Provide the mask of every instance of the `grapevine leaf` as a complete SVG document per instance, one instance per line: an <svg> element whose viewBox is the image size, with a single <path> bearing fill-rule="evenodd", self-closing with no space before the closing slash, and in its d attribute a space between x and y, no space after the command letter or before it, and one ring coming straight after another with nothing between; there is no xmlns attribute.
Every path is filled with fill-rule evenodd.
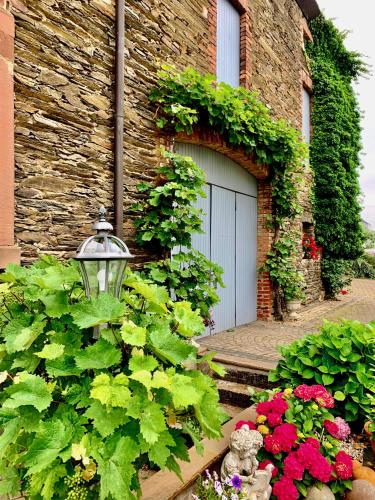
<svg viewBox="0 0 375 500"><path fill-rule="evenodd" d="M144 355L134 354L134 352L133 351L133 356L130 358L129 363L129 369L134 372L141 370L147 370L151 372L152 371L156 368L157 368L158 364L157 360L152 356L148 355Z"/></svg>
<svg viewBox="0 0 375 500"><path fill-rule="evenodd" d="M178 323L177 332L186 337L191 337L203 333L204 329L205 328L201 317L198 311L192 311L190 302L182 301L184 302L176 302L173 306L175 319Z"/></svg>
<svg viewBox="0 0 375 500"><path fill-rule="evenodd" d="M140 419L140 427L141 433L146 442L150 444L156 443L158 439L160 434L166 429L165 418L162 410L159 404L152 401L150 401L145 407L142 412Z"/></svg>
<svg viewBox="0 0 375 500"><path fill-rule="evenodd" d="M169 295L167 290L165 287L161 287L154 284L148 284L141 280L136 278L135 275L131 275L124 283L131 288L155 306L157 306L161 313L164 313L168 311L166 304L169 300Z"/></svg>
<svg viewBox="0 0 375 500"><path fill-rule="evenodd" d="M101 293L98 298L93 299L74 304L71 308L71 313L76 325L83 329L98 325L100 324L114 322L124 315L126 306L114 297L106 293Z"/></svg>
<svg viewBox="0 0 375 500"><path fill-rule="evenodd" d="M216 439L222 437L221 429L221 425L224 419L225 412L219 408L219 397L217 393L212 390L208 390L203 396L199 404L194 406L195 415L207 437Z"/></svg>
<svg viewBox="0 0 375 500"><path fill-rule="evenodd" d="M128 378L122 373L113 378L109 374L102 373L96 377L92 383L92 389L90 394L92 398L99 400L102 404L117 407L126 408L131 395L130 391L127 386L128 384Z"/></svg>
<svg viewBox="0 0 375 500"><path fill-rule="evenodd" d="M31 325L25 327L25 319L13 320L4 328L3 334L6 342L7 350L9 354L29 349L33 343L43 331L47 321L40 318L42 317L37 317Z"/></svg>
<svg viewBox="0 0 375 500"><path fill-rule="evenodd" d="M160 359L168 361L175 365L179 364L186 360L189 356L197 351L195 347L187 343L174 334L173 334L167 329L163 328L161 329L155 328L150 334L151 347L155 353Z"/></svg>
<svg viewBox="0 0 375 500"><path fill-rule="evenodd" d="M48 344L44 345L42 351L34 353L38 356L38 357L46 359L55 359L61 356L64 352L64 345L53 343L52 344Z"/></svg>
<svg viewBox="0 0 375 500"><path fill-rule="evenodd" d="M84 415L88 418L93 420L93 426L101 435L104 438L112 434L115 429L121 425L125 424L129 420L125 413L122 409L116 408L112 409L104 406L98 401L94 401L91 405L87 410Z"/></svg>
<svg viewBox="0 0 375 500"><path fill-rule="evenodd" d="M63 291L58 291L53 294L49 294L41 297L40 299L46 307L46 314L51 317L55 318L59 318L63 315L68 313L69 309L68 300L68 296L67 292Z"/></svg>
<svg viewBox="0 0 375 500"><path fill-rule="evenodd" d="M47 468L58 456L60 452L71 444L72 434L71 428L66 428L64 424L61 420L44 421L41 425L41 430L36 434L34 439L23 458L24 458L24 465L29 469L26 476L37 473Z"/></svg>
<svg viewBox="0 0 375 500"><path fill-rule="evenodd" d="M152 462L162 469L164 469L168 458L171 454L171 450L167 447L175 445L175 441L171 435L168 431L163 431L159 436L157 442L153 444L148 452L148 456L151 461Z"/></svg>
<svg viewBox="0 0 375 500"><path fill-rule="evenodd" d="M15 441L18 434L20 430L20 418L14 418L10 420L5 424L1 426L3 432L0 437L0 459L3 458L9 444Z"/></svg>
<svg viewBox="0 0 375 500"><path fill-rule="evenodd" d="M82 350L75 356L77 367L83 370L88 369L101 369L108 368L119 363L121 360L121 351L104 339L101 338L93 344Z"/></svg>
<svg viewBox="0 0 375 500"><path fill-rule="evenodd" d="M100 476L100 500L106 500L109 496L115 500L132 500L136 498L131 492L132 479L136 472L133 463L135 459L139 456L139 447L130 437L126 436L119 437L115 434L106 442L104 452L98 459L98 473Z"/></svg>
<svg viewBox="0 0 375 500"><path fill-rule="evenodd" d="M146 341L146 328L137 326L131 321L127 321L122 324L120 331L123 341L128 344L135 346L139 346L141 347L145 345Z"/></svg>
<svg viewBox="0 0 375 500"><path fill-rule="evenodd" d="M47 360L45 364L46 371L50 377L79 376L83 370L76 366L74 358L71 356L64 355L60 357L53 360Z"/></svg>
<svg viewBox="0 0 375 500"><path fill-rule="evenodd" d="M30 479L30 496L34 497L39 497L39 495L45 500L50 500L54 497L55 491L55 485L59 480L67 475L66 467L62 464L56 461L52 463L48 469L32 475Z"/></svg>
<svg viewBox="0 0 375 500"><path fill-rule="evenodd" d="M60 264L51 266L44 269L37 275L32 276L31 281L37 285L41 288L51 290L60 290L64 291L68 286L69 288L75 283L79 283L81 280L80 275L77 268L74 265L66 266Z"/></svg>
<svg viewBox="0 0 375 500"><path fill-rule="evenodd" d="M135 380L145 386L148 391L151 389L152 385L152 376L150 372L145 370L135 371L132 375L128 376L133 380Z"/></svg>
<svg viewBox="0 0 375 500"><path fill-rule="evenodd" d="M172 394L173 403L176 409L189 407L187 406L191 405L196 405L200 400L202 396L202 392L194 386L194 381L189 377L184 375L176 374L171 378L171 386L170 390Z"/></svg>
<svg viewBox="0 0 375 500"><path fill-rule="evenodd" d="M18 468L9 466L9 464L2 463L0 466L0 495L6 495L6 498L12 497L13 498L20 488L20 479L18 473Z"/></svg>
<svg viewBox="0 0 375 500"><path fill-rule="evenodd" d="M23 372L18 375L18 380L4 390L10 397L3 402L3 407L8 408L16 408L27 405L32 405L40 412L48 408L52 401L52 397L47 384L41 377Z"/></svg>
<svg viewBox="0 0 375 500"><path fill-rule="evenodd" d="M204 447L201 440L201 437L196 427L194 426L193 425L191 421L187 421L183 423L183 425L182 430L191 437L192 440L196 450L199 455L202 456L204 451Z"/></svg>

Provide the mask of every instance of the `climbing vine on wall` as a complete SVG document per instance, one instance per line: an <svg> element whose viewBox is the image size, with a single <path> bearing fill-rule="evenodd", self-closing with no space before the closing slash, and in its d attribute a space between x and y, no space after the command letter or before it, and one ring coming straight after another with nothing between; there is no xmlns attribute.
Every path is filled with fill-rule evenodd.
<svg viewBox="0 0 375 500"><path fill-rule="evenodd" d="M274 244L270 252L264 269L270 272L270 276L276 287L276 292L280 291L286 300L301 296L303 280L296 268L297 250L300 237L288 230L289 224L301 211L298 195L303 175L303 165L307 154L305 144L301 142L300 133L283 120L275 120L255 92L250 92L242 87L234 88L224 83L216 83L214 75L202 75L190 67L180 74L172 67L164 65L159 72L157 85L151 95L151 99L157 106L157 126L175 133L181 131L191 134L195 125L209 127L222 135L226 143L234 147L241 147L246 154L253 154L257 162L270 165L272 187L273 211L271 223L275 232Z"/></svg>
<svg viewBox="0 0 375 500"><path fill-rule="evenodd" d="M361 136L360 111L353 87L353 82L367 70L358 53L348 51L344 46L345 34L339 32L332 22L321 16L309 23L314 42L307 45L307 52L310 57L314 92L314 99L312 116L313 136L310 151L311 165L315 175L314 203L315 229L317 242L324 250L322 268L323 281L328 296L333 296L348 284L348 272L350 262L362 254L363 242L360 213L358 171L360 164Z"/></svg>

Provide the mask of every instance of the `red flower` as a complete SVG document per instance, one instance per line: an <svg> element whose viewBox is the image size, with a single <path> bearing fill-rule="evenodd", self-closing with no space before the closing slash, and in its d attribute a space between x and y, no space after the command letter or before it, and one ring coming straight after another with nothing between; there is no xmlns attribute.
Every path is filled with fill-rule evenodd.
<svg viewBox="0 0 375 500"><path fill-rule="evenodd" d="M280 441L271 435L266 435L264 439L264 446L266 450L267 451L275 455L281 452L282 450L282 445Z"/></svg>
<svg viewBox="0 0 375 500"><path fill-rule="evenodd" d="M306 443L301 444L298 450L297 451L297 457L301 464L307 468L309 468L317 458L319 456L319 452L317 448L311 444L306 442Z"/></svg>
<svg viewBox="0 0 375 500"><path fill-rule="evenodd" d="M276 413L280 415L284 414L288 408L288 403L283 399L279 397L275 397L271 402L271 411L272 413Z"/></svg>
<svg viewBox="0 0 375 500"><path fill-rule="evenodd" d="M318 453L316 458L308 469L311 476L320 481L326 483L330 481L333 470L333 466L329 463L325 457Z"/></svg>
<svg viewBox="0 0 375 500"><path fill-rule="evenodd" d="M339 292L343 295L344 295L348 294L348 290L347 290L344 289Z"/></svg>
<svg viewBox="0 0 375 500"><path fill-rule="evenodd" d="M271 401L264 401L266 402L261 402L257 404L256 409L257 414L260 415L269 415L267 414L271 412Z"/></svg>
<svg viewBox="0 0 375 500"><path fill-rule="evenodd" d="M352 459L348 454L341 450L336 456L336 463L334 468L337 476L340 479L346 480L352 478L353 468L353 463Z"/></svg>
<svg viewBox="0 0 375 500"><path fill-rule="evenodd" d="M272 492L278 500L297 500L299 496L298 490L294 484L293 480L284 476L282 476L279 481L274 484Z"/></svg>
<svg viewBox="0 0 375 500"><path fill-rule="evenodd" d="M290 451L297 440L297 427L293 424L285 423L277 427L276 427L272 436L276 440L281 444L281 451L288 452Z"/></svg>
<svg viewBox="0 0 375 500"><path fill-rule="evenodd" d="M320 443L317 439L310 437L306 440L307 445L308 444L309 444L318 450L320 449Z"/></svg>
<svg viewBox="0 0 375 500"><path fill-rule="evenodd" d="M242 426L246 425L250 427L248 428L251 430L256 430L256 424L250 421L241 420L237 422L235 426L235 430L238 430L242 428Z"/></svg>
<svg viewBox="0 0 375 500"><path fill-rule="evenodd" d="M302 480L305 468L299 461L296 452L288 454L284 461L284 474L287 478L298 480Z"/></svg>
<svg viewBox="0 0 375 500"><path fill-rule="evenodd" d="M313 398L312 391L313 390L311 390L313 386L309 386L305 384L302 384L295 388L294 393L294 395L301 399L305 401L309 401Z"/></svg>
<svg viewBox="0 0 375 500"><path fill-rule="evenodd" d="M259 463L259 470L265 470L266 466L270 464L272 464L274 468L273 467L272 473L272 477L276 477L278 474L278 468L274 465L272 461L268 460L263 460L263 461Z"/></svg>
<svg viewBox="0 0 375 500"><path fill-rule="evenodd" d="M329 420L325 420L323 424L324 426L324 427L330 435L338 439L339 429L338 425L334 422Z"/></svg>
<svg viewBox="0 0 375 500"><path fill-rule="evenodd" d="M280 414L274 413L269 413L267 417L267 420L270 427L274 427L278 425L282 424L282 418Z"/></svg>

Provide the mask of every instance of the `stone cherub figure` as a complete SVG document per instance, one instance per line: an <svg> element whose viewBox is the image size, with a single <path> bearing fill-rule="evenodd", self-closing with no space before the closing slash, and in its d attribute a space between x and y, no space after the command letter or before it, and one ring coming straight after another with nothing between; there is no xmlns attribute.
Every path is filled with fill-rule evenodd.
<svg viewBox="0 0 375 500"><path fill-rule="evenodd" d="M244 425L240 429L236 430L231 434L229 446L230 450L224 458L221 469L221 480L231 479L235 475L239 476L242 482L241 492L246 494L250 500L267 500L271 497L272 488L270 482L272 475L273 465L269 464L265 470L258 470L259 463L256 459L256 455L263 444L263 437L257 430L250 430L248 426Z"/></svg>

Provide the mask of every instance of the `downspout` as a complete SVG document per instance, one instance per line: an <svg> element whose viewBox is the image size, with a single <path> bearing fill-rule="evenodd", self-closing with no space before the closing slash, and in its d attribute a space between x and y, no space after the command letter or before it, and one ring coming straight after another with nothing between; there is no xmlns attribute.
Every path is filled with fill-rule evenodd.
<svg viewBox="0 0 375 500"><path fill-rule="evenodd" d="M124 155L123 144L124 118L124 54L125 32L125 0L117 0L116 5L116 30L115 53L115 127L114 172L114 223L115 235L121 239L123 238L124 204L123 199L124 195L123 166L123 159Z"/></svg>

